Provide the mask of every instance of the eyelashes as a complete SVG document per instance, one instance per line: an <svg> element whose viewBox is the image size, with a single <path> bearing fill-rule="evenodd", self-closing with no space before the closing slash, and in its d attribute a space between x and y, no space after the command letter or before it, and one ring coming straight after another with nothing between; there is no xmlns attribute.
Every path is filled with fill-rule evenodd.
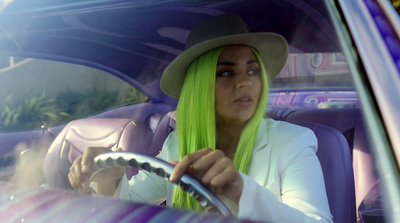
<svg viewBox="0 0 400 223"><path fill-rule="evenodd" d="M216 76L219 77L233 77L235 74L236 73L232 70L224 70L220 71L217 71ZM259 68L255 68L257 69L251 69L246 72L248 74L246 75L253 76L259 76L261 72L261 69Z"/></svg>
<svg viewBox="0 0 400 223"><path fill-rule="evenodd" d="M261 72L261 69L259 68L255 69L254 69L247 72L249 74L247 75L255 76L259 76Z"/></svg>
<svg viewBox="0 0 400 223"><path fill-rule="evenodd" d="M229 77L233 76L233 71L229 70L223 70L225 71L217 72L216 76L217 75L219 77Z"/></svg>

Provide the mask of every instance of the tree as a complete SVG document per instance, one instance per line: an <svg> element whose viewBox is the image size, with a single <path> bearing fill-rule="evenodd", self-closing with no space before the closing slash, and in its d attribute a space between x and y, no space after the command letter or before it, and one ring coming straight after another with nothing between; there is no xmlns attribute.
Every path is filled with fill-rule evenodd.
<svg viewBox="0 0 400 223"><path fill-rule="evenodd" d="M398 14L400 15L400 0L391 0L391 2Z"/></svg>

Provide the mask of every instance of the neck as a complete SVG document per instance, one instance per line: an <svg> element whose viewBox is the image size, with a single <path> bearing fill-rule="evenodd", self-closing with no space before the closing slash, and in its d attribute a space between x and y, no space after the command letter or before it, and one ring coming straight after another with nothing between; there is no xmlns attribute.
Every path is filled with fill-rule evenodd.
<svg viewBox="0 0 400 223"><path fill-rule="evenodd" d="M226 156L230 157L234 155L242 132L244 128L244 125L238 126L226 126L219 124L217 124L217 142L216 147L224 152Z"/></svg>

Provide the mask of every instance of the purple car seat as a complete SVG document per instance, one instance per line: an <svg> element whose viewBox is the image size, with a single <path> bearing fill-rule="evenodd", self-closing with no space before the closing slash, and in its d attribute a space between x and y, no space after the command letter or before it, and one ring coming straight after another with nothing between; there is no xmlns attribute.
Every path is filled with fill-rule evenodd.
<svg viewBox="0 0 400 223"><path fill-rule="evenodd" d="M68 123L56 138L50 147L45 157L43 164L43 170L47 184L51 188L72 189L68 179L68 175L71 164L76 158L80 156L87 147L101 146L111 149L121 147L124 151L128 151L142 153L146 153L150 145L153 134L148 125L140 122L135 122L129 119L95 118L91 119L86 119L76 120ZM128 179L138 171L128 168L127 173Z"/></svg>
<svg viewBox="0 0 400 223"><path fill-rule="evenodd" d="M345 136L350 147L352 158L356 196L356 207L358 207L364 199L368 199L366 196L374 186L376 182L379 182L375 167L373 156L371 152L367 136L360 109L356 108L331 108L329 109L301 109L297 110L289 109L275 109L269 113L269 117L280 120L284 120L290 122L311 122L318 123L335 128ZM358 213L357 215L358 222L365 222Z"/></svg>
<svg viewBox="0 0 400 223"><path fill-rule="evenodd" d="M380 189L380 184L378 180L373 186L367 194L364 199L359 206L358 211L360 216L361 222L368 223L382 223L386 222L383 207L383 200Z"/></svg>
<svg viewBox="0 0 400 223"><path fill-rule="evenodd" d="M324 125L307 122L291 122L293 123L311 129L316 135L318 142L318 147L317 156L321 164L324 177L326 190L330 208L334 223L335 222L348 223L352 223L356 222L356 214L354 180L351 155L348 143L344 136L338 130Z"/></svg>

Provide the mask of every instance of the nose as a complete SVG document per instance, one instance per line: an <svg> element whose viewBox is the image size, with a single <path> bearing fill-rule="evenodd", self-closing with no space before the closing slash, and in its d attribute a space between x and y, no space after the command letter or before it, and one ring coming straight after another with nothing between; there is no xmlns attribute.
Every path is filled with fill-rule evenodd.
<svg viewBox="0 0 400 223"><path fill-rule="evenodd" d="M251 78L245 73L247 72L242 72L241 74L236 76L236 86L238 89L241 88L245 88L251 86Z"/></svg>

